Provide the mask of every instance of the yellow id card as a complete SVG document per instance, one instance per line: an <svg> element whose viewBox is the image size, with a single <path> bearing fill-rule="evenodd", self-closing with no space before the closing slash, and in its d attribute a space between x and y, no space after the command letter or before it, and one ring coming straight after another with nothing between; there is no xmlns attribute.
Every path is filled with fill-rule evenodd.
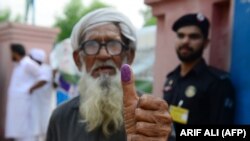
<svg viewBox="0 0 250 141"><path fill-rule="evenodd" d="M183 124L187 124L189 111L188 109L184 108L178 106L170 105L170 109L168 110L170 110L170 114L175 122L181 123Z"/></svg>

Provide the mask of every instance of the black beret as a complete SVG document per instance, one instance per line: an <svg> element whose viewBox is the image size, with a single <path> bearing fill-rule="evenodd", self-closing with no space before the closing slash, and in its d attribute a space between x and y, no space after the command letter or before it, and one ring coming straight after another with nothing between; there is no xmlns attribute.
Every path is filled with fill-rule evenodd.
<svg viewBox="0 0 250 141"><path fill-rule="evenodd" d="M186 26L194 25L198 27L198 29L199 27L205 38L207 38L208 37L209 29L210 24L208 20L203 14L199 13L190 13L192 14L187 14L181 17L176 21L175 22L172 27L172 30L176 32L179 28Z"/></svg>

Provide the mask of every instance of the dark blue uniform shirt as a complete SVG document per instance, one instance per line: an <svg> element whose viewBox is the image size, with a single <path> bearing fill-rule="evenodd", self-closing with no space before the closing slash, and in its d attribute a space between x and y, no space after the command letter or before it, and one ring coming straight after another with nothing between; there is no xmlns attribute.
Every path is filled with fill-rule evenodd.
<svg viewBox="0 0 250 141"><path fill-rule="evenodd" d="M212 67L207 66L203 58L196 65L186 76L182 77L180 74L180 65L172 72L167 75L167 79L165 83L163 91L164 93L164 99L169 103L167 104L172 105L179 106L188 109L189 113L188 115L187 124L192 125L199 124L197 125L206 124L233 124L234 119L235 105L235 92L229 77L228 73L222 71ZM174 122L175 126L178 123Z"/></svg>

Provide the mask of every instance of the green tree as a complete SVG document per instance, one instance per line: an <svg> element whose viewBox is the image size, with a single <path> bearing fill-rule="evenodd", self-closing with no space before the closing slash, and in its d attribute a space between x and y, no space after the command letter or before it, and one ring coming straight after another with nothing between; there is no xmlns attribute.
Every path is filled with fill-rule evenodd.
<svg viewBox="0 0 250 141"><path fill-rule="evenodd" d="M0 10L0 22L6 21L10 21L10 19L11 13L9 9L2 9L4 10Z"/></svg>
<svg viewBox="0 0 250 141"><path fill-rule="evenodd" d="M143 24L144 27L152 25L156 25L157 22L156 17L155 18L152 14L152 11L150 7L148 7L144 10L141 10L140 12L144 19L144 26Z"/></svg>
<svg viewBox="0 0 250 141"><path fill-rule="evenodd" d="M21 23L23 20L23 15L22 17L19 13L18 16L17 14L13 21L17 23Z"/></svg>
<svg viewBox="0 0 250 141"><path fill-rule="evenodd" d="M11 12L9 8L5 8L7 9L0 10L0 22L10 21L13 22L20 23L22 21L22 17L20 15L16 15L16 17L15 18L11 18Z"/></svg>
<svg viewBox="0 0 250 141"><path fill-rule="evenodd" d="M71 32L73 27L80 18L89 12L96 9L104 7L109 7L109 5L103 3L98 1L99 0L95 0L88 6L84 6L81 2L81 0L71 0L66 6L64 9L64 15L59 17L56 17L56 20L55 27L58 27L61 31L57 38L57 42L59 42L69 37L70 37Z"/></svg>

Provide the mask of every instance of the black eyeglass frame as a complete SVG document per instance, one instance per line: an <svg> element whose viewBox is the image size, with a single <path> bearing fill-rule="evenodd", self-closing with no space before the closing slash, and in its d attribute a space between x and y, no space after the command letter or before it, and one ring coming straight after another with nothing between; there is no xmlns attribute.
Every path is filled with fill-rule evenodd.
<svg viewBox="0 0 250 141"><path fill-rule="evenodd" d="M109 54L113 56L115 56L119 55L124 51L128 50L130 48L127 46L122 42L118 40L110 40L104 43L101 43L95 40L87 40L89 41L82 42L80 45L80 46L79 50L82 51L87 55L92 56L90 55L95 55L99 54L100 51L102 47L105 47L105 49L107 52ZM120 52L121 53L114 54L110 53L108 49L107 44L112 43L110 42L115 42L120 43L122 48ZM97 43L99 48L98 49L95 54L91 54L87 53L84 46L88 43L90 42L94 42Z"/></svg>

